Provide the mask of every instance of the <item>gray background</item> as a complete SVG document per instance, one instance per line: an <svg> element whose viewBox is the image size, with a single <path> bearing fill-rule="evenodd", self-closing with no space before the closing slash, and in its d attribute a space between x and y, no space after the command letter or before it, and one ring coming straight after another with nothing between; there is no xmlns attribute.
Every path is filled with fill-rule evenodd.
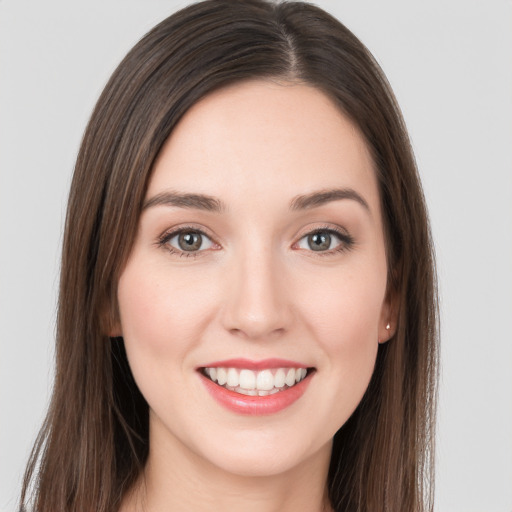
<svg viewBox="0 0 512 512"><path fill-rule="evenodd" d="M437 247L442 305L442 374L440 397L436 512L512 512L512 7L511 0L432 0L425 2L402 0L324 0L317 3L334 14L368 45L385 70L405 114L425 187ZM83 2L60 0L1 0L0 9L0 512L14 511L23 467L47 404L52 377L52 357L59 250L66 197L73 163L85 124L99 92L121 57L146 31L185 2L157 0L90 0Z"/></svg>

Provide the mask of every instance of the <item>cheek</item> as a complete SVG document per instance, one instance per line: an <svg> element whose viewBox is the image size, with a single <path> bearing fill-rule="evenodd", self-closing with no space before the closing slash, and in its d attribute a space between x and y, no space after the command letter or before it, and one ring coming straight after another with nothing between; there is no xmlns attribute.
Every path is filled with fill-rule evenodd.
<svg viewBox="0 0 512 512"><path fill-rule="evenodd" d="M323 278L319 274L316 280L317 286L309 289L297 290L296 295L303 298L301 306L302 316L308 329L322 350L325 358L325 365L332 371L331 376L334 385L340 386L362 396L372 374L378 347L378 327L386 290L386 265L379 266L374 264L358 268L340 268L339 272L331 272Z"/></svg>
<svg viewBox="0 0 512 512"><path fill-rule="evenodd" d="M313 327L322 334L319 338L339 346L341 341L347 342L367 339L377 343L379 321L385 297L386 283L381 274L370 268L367 272L346 272L332 273L323 279L316 279L317 286L297 294L305 298L302 305L303 317L308 319Z"/></svg>
<svg viewBox="0 0 512 512"><path fill-rule="evenodd" d="M122 332L129 364L138 387L152 409L160 411L179 411L183 404L191 401L187 387L183 385L184 368L190 367L189 357L194 350L200 339L201 322L207 317L207 311L210 307L207 290L198 291L201 281L196 277L182 273L170 273L166 266L143 258L134 257L124 269L118 285L118 301ZM173 391L180 390L179 394Z"/></svg>
<svg viewBox="0 0 512 512"><path fill-rule="evenodd" d="M202 324L208 320L212 302L215 300L215 290L205 285L208 281L199 272L191 273L170 273L166 268L156 264L140 265L137 260L127 265L121 277L118 288L118 299L122 331L128 350L151 354L154 357L169 355L171 353L176 356L189 350L197 341L196 333L200 331Z"/></svg>
<svg viewBox="0 0 512 512"><path fill-rule="evenodd" d="M171 316L173 305L170 299L170 294L163 294L164 286L151 271L146 273L138 271L136 265L129 265L124 271L119 283L118 292L118 298L122 330L126 345L130 346L137 345L144 346L158 352L166 348L165 335L170 332L168 321Z"/></svg>

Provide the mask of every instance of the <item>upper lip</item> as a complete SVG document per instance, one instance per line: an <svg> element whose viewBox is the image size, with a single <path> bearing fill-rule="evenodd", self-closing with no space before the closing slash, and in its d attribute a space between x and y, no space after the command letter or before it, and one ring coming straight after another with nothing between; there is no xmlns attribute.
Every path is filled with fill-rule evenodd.
<svg viewBox="0 0 512 512"><path fill-rule="evenodd" d="M251 360L243 358L235 358L224 360L211 362L201 366L197 369L206 368L234 368L254 370L260 370L276 368L309 368L311 366L295 361L277 358L271 358L260 360Z"/></svg>

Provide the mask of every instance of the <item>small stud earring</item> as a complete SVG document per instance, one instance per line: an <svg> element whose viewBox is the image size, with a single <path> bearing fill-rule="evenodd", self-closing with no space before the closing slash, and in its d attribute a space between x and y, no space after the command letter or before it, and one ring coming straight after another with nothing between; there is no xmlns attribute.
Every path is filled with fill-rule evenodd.
<svg viewBox="0 0 512 512"><path fill-rule="evenodd" d="M386 325L386 330L390 330L390 326L391 327L389 323Z"/></svg>

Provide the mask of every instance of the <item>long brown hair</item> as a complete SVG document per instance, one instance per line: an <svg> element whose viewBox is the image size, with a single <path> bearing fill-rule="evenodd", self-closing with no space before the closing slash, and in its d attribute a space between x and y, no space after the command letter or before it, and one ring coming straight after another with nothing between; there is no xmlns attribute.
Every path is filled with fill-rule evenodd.
<svg viewBox="0 0 512 512"><path fill-rule="evenodd" d="M117 315L116 294L118 279L131 249L152 168L162 146L184 113L203 96L230 83L256 78L275 78L311 84L326 93L359 128L371 150L377 172L387 241L389 290L399 298L398 326L393 340L379 347L374 375L359 407L335 436L328 481L330 500L335 511L432 511L433 454L437 369L437 306L433 251L424 199L406 129L392 92L380 68L363 44L341 23L317 7L299 2L272 3L264 0L209 0L187 7L155 26L127 55L112 76L99 99L85 133L78 156L69 198L63 247L57 332L56 374L51 405L28 464L19 509L32 506L37 512L74 511L114 511L140 474L148 454L148 408L131 375L121 339L109 339L108 332Z"/></svg>

